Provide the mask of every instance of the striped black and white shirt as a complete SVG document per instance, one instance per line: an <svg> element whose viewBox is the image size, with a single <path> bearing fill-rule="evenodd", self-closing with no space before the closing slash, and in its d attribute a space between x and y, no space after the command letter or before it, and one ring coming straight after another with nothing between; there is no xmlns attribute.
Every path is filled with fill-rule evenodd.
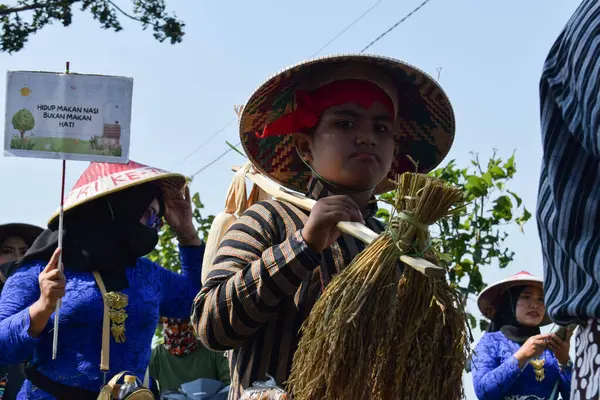
<svg viewBox="0 0 600 400"><path fill-rule="evenodd" d="M231 377L230 400L238 399L242 391L256 381L266 381L268 373L281 385L287 380L299 339L299 328L332 276L347 266L358 253L364 249L365 244L348 235L343 235L331 246L321 254L313 252L302 238L301 231L308 218L308 213L286 203L275 201L264 201L252 206L235 222L224 236L213 264L209 268L207 281L195 300L192 321L203 344L212 350L221 351L229 350ZM332 194L318 179L312 179L309 185L308 197L318 200ZM384 225L374 217L377 209L374 203L362 214L367 226L377 232L382 232Z"/></svg>
<svg viewBox="0 0 600 400"><path fill-rule="evenodd" d="M572 17L551 49L544 66L540 87L543 157L538 200L537 219L543 251L545 275L545 296L550 317L557 322L564 323L576 320L583 321L592 318L600 318L600 85L600 0L584 0Z"/></svg>

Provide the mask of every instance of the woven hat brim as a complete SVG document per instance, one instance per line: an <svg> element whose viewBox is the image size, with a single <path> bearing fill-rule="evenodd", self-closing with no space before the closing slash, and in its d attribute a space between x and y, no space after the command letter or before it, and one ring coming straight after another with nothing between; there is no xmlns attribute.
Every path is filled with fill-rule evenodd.
<svg viewBox="0 0 600 400"><path fill-rule="evenodd" d="M134 181L115 188L110 190L103 191L79 201L74 202L64 207L64 211L65 215L69 211L77 207L108 195L114 193L147 183L152 182L156 182L161 189L162 192L165 199L169 199L175 197L180 194L186 183L186 179L183 175L175 173L165 173ZM60 213L60 209L58 209L51 217L48 222L49 226L57 223Z"/></svg>
<svg viewBox="0 0 600 400"><path fill-rule="evenodd" d="M33 243L38 236L42 233L44 229L38 226L33 225L29 224L19 223L11 223L0 225L0 242L11 236L21 237L29 246Z"/></svg>
<svg viewBox="0 0 600 400"><path fill-rule="evenodd" d="M394 82L399 96L398 103L403 114L398 117L395 152L393 164L387 178L377 186L375 192L380 194L394 189L394 184L387 179L395 180L397 175L408 171L426 173L438 166L447 155L453 143L455 132L455 121L453 109L446 94L432 77L415 67L396 59L373 55L355 54L347 54L324 57L306 61L285 69L271 77L256 90L244 107L240 120L240 138L245 152L251 161L258 170L280 184L295 191L304 192L312 173L297 154L293 142L293 135L285 135L258 139L255 134L260 131L269 123L294 110L294 91L302 85L303 79L312 74L318 74L319 68L328 67L333 63L361 63L370 68L379 69L390 80ZM418 170L410 160L406 155L410 155L418 164Z"/></svg>
<svg viewBox="0 0 600 400"><path fill-rule="evenodd" d="M533 286L541 288L543 291L543 281L533 278L531 279L527 279L511 280L507 279L496 283L485 288L479 295L477 301L478 308L485 318L491 320L494 318L497 308L497 304L504 292L509 289L516 286ZM541 326L550 325L552 322L547 312L546 312L542 321Z"/></svg>

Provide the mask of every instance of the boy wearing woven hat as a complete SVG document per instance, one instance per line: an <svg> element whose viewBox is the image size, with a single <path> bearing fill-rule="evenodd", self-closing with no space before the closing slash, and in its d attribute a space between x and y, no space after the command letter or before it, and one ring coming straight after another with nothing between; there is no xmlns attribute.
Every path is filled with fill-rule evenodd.
<svg viewBox="0 0 600 400"><path fill-rule="evenodd" d="M277 201L265 201L250 207L225 235L213 264L209 268L208 278L195 301L192 319L201 340L206 347L219 351L230 350L231 381L230 399L237 399L245 387L270 375L283 385L287 379L298 343L300 326L333 275L344 269L364 247L361 242L338 231L335 225L342 220L362 222L377 233L385 227L375 218L377 207L373 196L394 188L389 180L406 171L426 172L438 165L450 148L454 133L454 117L448 98L434 80L414 67L393 59L360 55L344 55L312 60L289 68L271 78L256 91L245 107L240 120L240 134L245 151L257 170L289 189L301 192L318 201L309 214L289 204Z"/></svg>

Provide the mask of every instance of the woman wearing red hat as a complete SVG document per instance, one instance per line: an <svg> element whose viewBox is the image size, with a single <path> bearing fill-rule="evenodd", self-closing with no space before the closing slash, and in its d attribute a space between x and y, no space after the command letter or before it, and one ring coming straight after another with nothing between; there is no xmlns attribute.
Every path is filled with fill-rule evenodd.
<svg viewBox="0 0 600 400"><path fill-rule="evenodd" d="M13 273L18 261L23 257L38 235L44 232L42 228L34 225L19 223L0 224L0 295L7 278ZM0 365L0 388L3 384L5 390L3 399L15 399L25 379L24 363L15 363L17 364Z"/></svg>
<svg viewBox="0 0 600 400"><path fill-rule="evenodd" d="M92 163L65 199L63 254L64 273L58 269L58 219L56 215L49 221L49 229L43 232L21 262L21 266L6 283L0 306L0 363L23 361L34 355L18 399L96 399L106 379L126 369L142 379L149 364L152 338L160 315L176 318L187 317L200 283L201 265L204 248L193 225L189 191L181 195L186 179L182 176L131 162L125 165ZM163 215L179 239L182 274L173 273L144 258L156 245ZM104 330L110 350L109 372L106 376L101 370L101 355L104 351L103 334L105 307L110 320L110 330ZM59 319L58 351L56 360L52 360L54 310L59 299L63 299Z"/></svg>
<svg viewBox="0 0 600 400"><path fill-rule="evenodd" d="M542 280L526 272L521 272L489 286L480 293L477 304L483 315L491 320L491 324L476 347L473 357L472 366L473 380L477 397L482 400L522 400L557 400L559 391L564 400L569 400L572 365L569 358L569 334L564 341L553 334L540 334L540 326L552 323L545 310Z"/></svg>

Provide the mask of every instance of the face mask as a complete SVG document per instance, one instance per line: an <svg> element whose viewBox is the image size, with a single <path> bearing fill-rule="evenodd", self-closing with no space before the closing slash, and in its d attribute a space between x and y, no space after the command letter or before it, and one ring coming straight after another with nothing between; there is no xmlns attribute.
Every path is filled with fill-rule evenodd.
<svg viewBox="0 0 600 400"><path fill-rule="evenodd" d="M156 246L158 242L158 232L162 226L162 214L152 208L148 208L142 217L145 217L146 221L145 226L141 223L133 223L127 227L127 240L132 253L137 257L142 257L150 253Z"/></svg>
<svg viewBox="0 0 600 400"><path fill-rule="evenodd" d="M148 227L138 223L128 229L127 236L127 241L131 250L131 253L136 257L142 257L150 253L156 246L158 242L158 233L157 229Z"/></svg>

